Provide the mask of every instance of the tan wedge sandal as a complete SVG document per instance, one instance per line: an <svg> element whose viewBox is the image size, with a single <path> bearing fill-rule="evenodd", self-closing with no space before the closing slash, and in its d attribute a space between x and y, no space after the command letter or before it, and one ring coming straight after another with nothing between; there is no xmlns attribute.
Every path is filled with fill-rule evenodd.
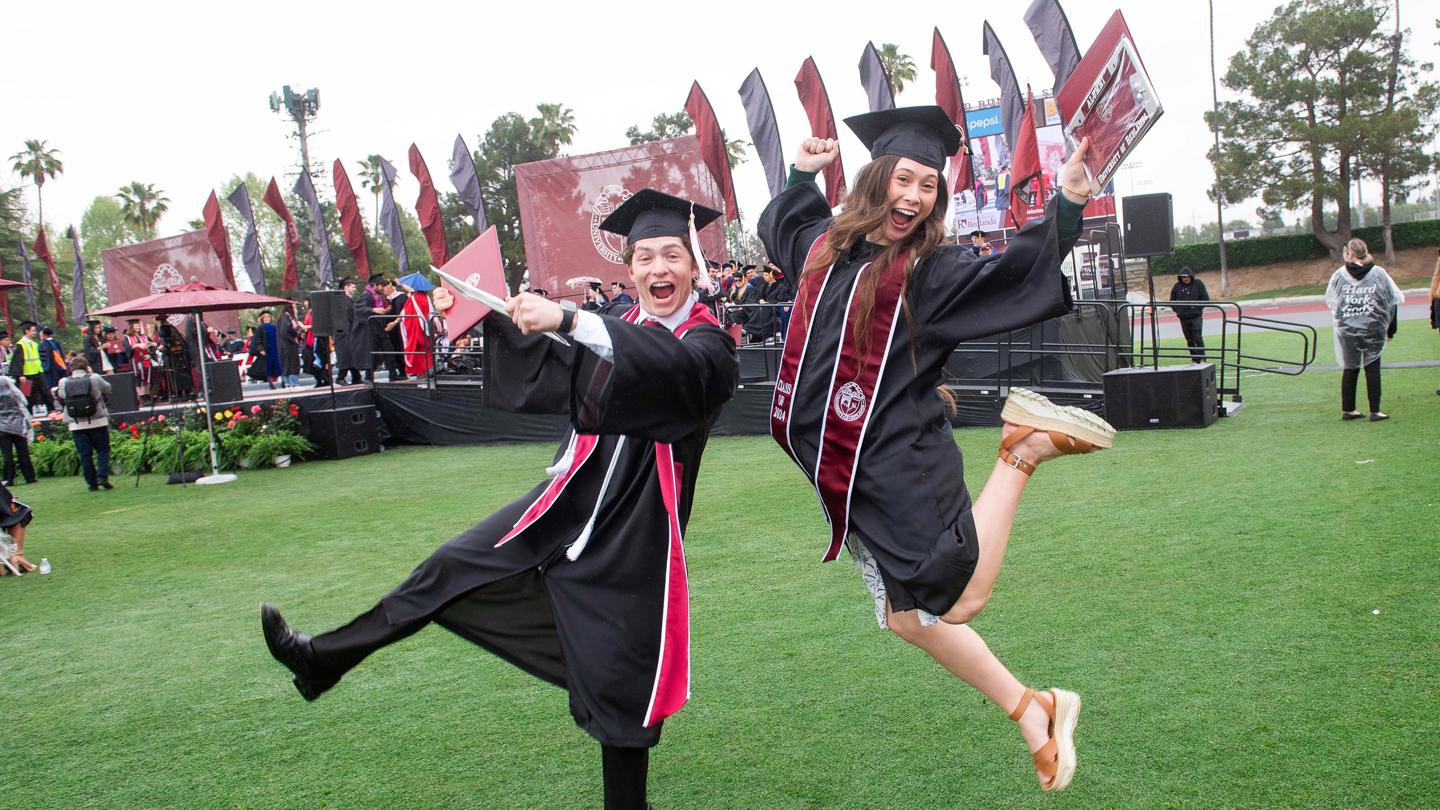
<svg viewBox="0 0 1440 810"><path fill-rule="evenodd" d="M1070 783L1076 767L1076 759L1073 736L1081 706L1081 700L1079 694L1059 689L1051 689L1044 693L1038 693L1027 687L1017 706L1010 714L1010 718L1018 723L1033 699L1050 716L1049 739L1032 754L1035 770L1047 780L1041 787L1048 792L1057 792L1065 789Z"/></svg>
<svg viewBox="0 0 1440 810"><path fill-rule="evenodd" d="M1054 446L1062 455L1082 454L1112 447L1116 430L1104 420L1083 409L1057 405L1044 396L1022 388L1012 388L1001 413L1002 420L1017 427L1002 442L999 448L999 457L1003 462L1028 476L1034 473L1036 465L1015 453L1012 448L1029 435L1037 431L1045 432Z"/></svg>

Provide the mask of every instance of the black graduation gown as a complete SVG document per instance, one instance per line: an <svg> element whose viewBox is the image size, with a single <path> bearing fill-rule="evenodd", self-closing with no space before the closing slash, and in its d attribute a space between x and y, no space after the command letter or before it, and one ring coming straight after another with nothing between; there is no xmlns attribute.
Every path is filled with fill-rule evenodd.
<svg viewBox="0 0 1440 810"><path fill-rule="evenodd" d="M848 489L848 516L826 513L832 524L830 560L847 532L857 534L877 559L893 610L921 608L938 615L954 606L977 562L977 538L958 449L942 401L935 390L945 363L960 342L1019 328L1068 312L1072 305L1060 262L1078 237L1081 207L1065 203L1061 211L1069 236L1059 237L1053 206L1046 218L1024 227L1001 254L977 258L965 246L941 245L915 268L904 294L910 315L895 314L892 333L872 337L872 354L885 357L871 400L863 407L863 421ZM833 266L808 324L799 304L791 316L786 350L800 357L789 418L789 439L793 460L815 482L821 439L828 413L832 423L858 418L853 409L837 417L842 381L832 379L854 280L878 247L861 242ZM796 299L802 296L804 264L813 244L831 225L831 210L814 182L798 182L773 199L762 214L757 229L769 255L797 285Z"/></svg>
<svg viewBox="0 0 1440 810"><path fill-rule="evenodd" d="M277 336L282 375L298 375L301 371L300 353L301 341L300 333L295 320L288 312L283 312L277 326Z"/></svg>
<svg viewBox="0 0 1440 810"><path fill-rule="evenodd" d="M369 296L362 291L350 300L351 306L347 316L346 332L336 340L337 369L348 369L369 370L373 367L369 318L371 314L371 302Z"/></svg>
<svg viewBox="0 0 1440 810"><path fill-rule="evenodd" d="M602 315L614 346L613 364L578 345L565 348L541 335L522 336L508 320L492 316L484 321L490 402L520 412L569 412L573 428L554 456L563 471L443 545L381 602L392 625L431 619L536 676L568 689L575 722L606 746L649 747L659 742L661 721L684 704L689 692L688 601L681 539L691 508L702 452L720 408L734 393L737 375L734 343L702 305L696 305L680 339L663 327L628 324L631 307L619 306ZM588 529L588 536L576 559L567 556Z"/></svg>

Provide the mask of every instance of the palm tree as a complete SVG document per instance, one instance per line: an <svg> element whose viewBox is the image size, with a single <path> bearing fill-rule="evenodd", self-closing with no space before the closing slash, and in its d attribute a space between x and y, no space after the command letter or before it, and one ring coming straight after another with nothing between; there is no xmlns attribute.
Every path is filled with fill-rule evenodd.
<svg viewBox="0 0 1440 810"><path fill-rule="evenodd" d="M898 96L905 85L909 82L913 82L917 76L915 64L911 57L898 51L898 46L892 43L884 43L878 50L878 56L887 73L893 95Z"/></svg>
<svg viewBox="0 0 1440 810"><path fill-rule="evenodd" d="M121 203L121 212L124 220L138 231L153 238L158 221L168 209L169 199L152 184L133 181L128 185L123 187L116 194Z"/></svg>
<svg viewBox="0 0 1440 810"><path fill-rule="evenodd" d="M374 220L377 239L380 234L380 226L378 210L384 179L381 163L381 157L377 154L372 154L360 162L362 187L369 189L373 192L375 202L373 219Z"/></svg>
<svg viewBox="0 0 1440 810"><path fill-rule="evenodd" d="M47 176L53 178L64 172L63 163L58 158L60 150L47 148L45 140L29 139L24 142L25 148L11 157L13 164L12 168L17 174L34 179L37 190L37 215L39 223L43 226L43 201L41 192Z"/></svg>
<svg viewBox="0 0 1440 810"><path fill-rule="evenodd" d="M541 103L536 106L541 116L530 120L530 125L535 134L537 142L552 156L558 156L560 146L570 144L577 129L575 122L573 110L558 103L553 104Z"/></svg>
<svg viewBox="0 0 1440 810"><path fill-rule="evenodd" d="M727 161L731 169L738 165L746 160L745 151L751 144L743 139L728 139L722 128L721 133L726 147L727 157Z"/></svg>

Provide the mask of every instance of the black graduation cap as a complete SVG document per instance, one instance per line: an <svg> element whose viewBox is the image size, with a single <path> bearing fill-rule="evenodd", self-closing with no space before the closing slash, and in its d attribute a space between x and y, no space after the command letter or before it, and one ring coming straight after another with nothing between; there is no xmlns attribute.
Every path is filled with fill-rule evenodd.
<svg viewBox="0 0 1440 810"><path fill-rule="evenodd" d="M128 325L132 325L141 323L141 319L127 319L126 322Z"/></svg>
<svg viewBox="0 0 1440 810"><path fill-rule="evenodd" d="M0 339L5 339L10 337L10 333L6 330L0 329Z"/></svg>
<svg viewBox="0 0 1440 810"><path fill-rule="evenodd" d="M20 323L19 327L22 332L26 330L31 327L38 327L38 325L35 321L25 320ZM99 323L99 321L95 321L95 323Z"/></svg>
<svg viewBox="0 0 1440 810"><path fill-rule="evenodd" d="M722 214L715 210L647 187L634 194L607 217L599 226L603 230L627 237L627 244L650 238L668 236L687 238L689 233L689 218L693 207L697 231L719 218Z"/></svg>
<svg viewBox="0 0 1440 810"><path fill-rule="evenodd" d="M92 326L101 324L101 321L98 319L87 319L86 324Z"/></svg>
<svg viewBox="0 0 1440 810"><path fill-rule="evenodd" d="M116 331L114 326L107 325L102 328L102 332L107 333L112 333Z"/></svg>
<svg viewBox="0 0 1440 810"><path fill-rule="evenodd" d="M957 152L961 143L960 131L940 106L930 105L877 111L843 119L864 145L870 149L872 159L888 154L909 158L942 172L949 157Z"/></svg>

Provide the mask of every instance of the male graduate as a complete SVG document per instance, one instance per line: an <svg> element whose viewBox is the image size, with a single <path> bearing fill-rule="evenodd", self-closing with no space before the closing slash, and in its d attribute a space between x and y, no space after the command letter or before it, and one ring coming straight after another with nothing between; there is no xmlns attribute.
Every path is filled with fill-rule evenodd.
<svg viewBox="0 0 1440 810"><path fill-rule="evenodd" d="M717 219L720 213L647 188L635 194L601 224L602 229L629 237L623 255L640 302L593 314L527 293L508 300L509 321L497 312L484 320L488 395L494 405L514 411L568 411L572 426L547 473L552 477L436 550L376 606L342 628L310 638L291 631L275 608L262 605L262 625L269 650L294 673L294 684L308 701L319 697L368 655L435 622L534 675L568 690L572 717L601 744L606 809L644 808L649 748L658 743L662 721L685 703L689 692L688 591L682 544L709 429L736 387L735 345L695 293L698 266L689 232ZM539 333L558 333L572 342L564 346Z"/></svg>

